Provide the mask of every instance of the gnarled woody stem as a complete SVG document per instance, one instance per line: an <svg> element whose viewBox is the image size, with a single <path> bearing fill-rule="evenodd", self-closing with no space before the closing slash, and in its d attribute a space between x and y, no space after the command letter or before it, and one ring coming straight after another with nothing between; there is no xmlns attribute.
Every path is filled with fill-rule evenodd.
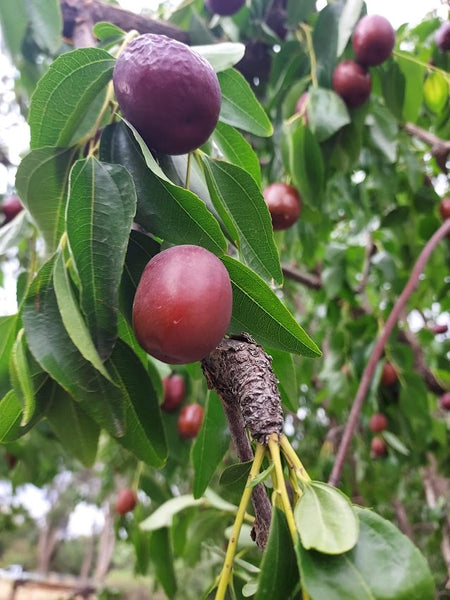
<svg viewBox="0 0 450 600"><path fill-rule="evenodd" d="M266 446L271 434L281 435L283 427L283 415L281 405L281 398L271 364L271 359L264 351L247 333L238 337L225 339L202 361L202 368L209 388L216 390L222 401L239 460L243 462L253 460L253 452L246 431L247 427L253 438ZM258 546L264 548L267 542L271 518L271 505L263 485L260 484L253 489L252 498L256 518L253 532Z"/></svg>

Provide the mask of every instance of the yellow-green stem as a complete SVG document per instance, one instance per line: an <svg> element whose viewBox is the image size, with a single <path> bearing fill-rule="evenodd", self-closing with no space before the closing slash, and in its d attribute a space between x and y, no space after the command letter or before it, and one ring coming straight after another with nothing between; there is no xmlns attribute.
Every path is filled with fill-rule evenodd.
<svg viewBox="0 0 450 600"><path fill-rule="evenodd" d="M247 485L242 495L232 530L226 553L224 564L219 579L218 588L216 593L215 600L224 600L227 588L230 582L234 557L235 555L240 532L246 511L246 508L250 500L253 488L250 483L258 476L265 453L266 449L261 444L257 444L254 460L247 480Z"/></svg>
<svg viewBox="0 0 450 600"><path fill-rule="evenodd" d="M186 172L185 183L185 189L189 190L190 180L190 175L191 161L192 153L190 152L188 153L187 162Z"/></svg>
<svg viewBox="0 0 450 600"><path fill-rule="evenodd" d="M293 542L295 545L298 536L293 513L286 487L281 460L279 440L278 434L272 434L268 442L268 447L270 455L274 465L274 468L276 483L275 491L280 497Z"/></svg>
<svg viewBox="0 0 450 600"><path fill-rule="evenodd" d="M288 463L290 469L294 470L298 479L303 483L309 483L311 479L301 462L295 451L292 447L287 437L283 434L282 434L279 441L281 449Z"/></svg>
<svg viewBox="0 0 450 600"><path fill-rule="evenodd" d="M313 87L318 87L317 72L317 63L313 43L311 32L311 27L303 23L300 26L300 27L305 36L308 53L310 58L311 72L311 79Z"/></svg>

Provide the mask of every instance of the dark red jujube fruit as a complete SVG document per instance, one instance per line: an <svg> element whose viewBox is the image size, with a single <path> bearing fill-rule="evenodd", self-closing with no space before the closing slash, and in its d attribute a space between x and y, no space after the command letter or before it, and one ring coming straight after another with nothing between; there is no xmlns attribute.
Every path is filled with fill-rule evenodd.
<svg viewBox="0 0 450 600"><path fill-rule="evenodd" d="M381 64L390 56L395 45L395 32L391 24L385 17L378 15L367 15L360 19L355 28L352 39L352 43L356 61L362 65L369 66L375 66Z"/></svg>

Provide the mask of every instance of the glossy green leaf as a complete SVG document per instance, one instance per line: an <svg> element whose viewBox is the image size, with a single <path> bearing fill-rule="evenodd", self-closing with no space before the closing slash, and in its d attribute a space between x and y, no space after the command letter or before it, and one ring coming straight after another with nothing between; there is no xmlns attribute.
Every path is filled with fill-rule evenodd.
<svg viewBox="0 0 450 600"><path fill-rule="evenodd" d="M56 248L64 229L64 217L66 205L68 178L77 152L76 148L42 148L30 152L21 162L17 171L16 180L16 185L19 196L31 215L45 241L48 253L52 253Z"/></svg>
<svg viewBox="0 0 450 600"><path fill-rule="evenodd" d="M50 398L46 392L46 385L42 384L40 389L36 390L36 407L32 418L23 426L23 408L14 390L10 390L0 401L0 443L7 443L18 439L24 435L34 427L42 418L45 414L48 408Z"/></svg>
<svg viewBox="0 0 450 600"><path fill-rule="evenodd" d="M273 132L273 127L264 110L256 98L250 86L243 76L237 71L233 69L229 69L218 74L220 84L222 93L222 102L219 120L223 122L258 136L265 137L271 136Z"/></svg>
<svg viewBox="0 0 450 600"><path fill-rule="evenodd" d="M311 87L309 92L308 111L308 123L315 136L319 142L326 140L351 121L347 107L341 98L332 90L316 87Z"/></svg>
<svg viewBox="0 0 450 600"><path fill-rule="evenodd" d="M393 525L368 509L355 508L360 522L360 532L357 544L352 550L342 555L332 556L323 554L313 550L306 550L299 545L298 550L301 578L312 599L343 600L434 600L434 588L433 579L424 558L412 542Z"/></svg>
<svg viewBox="0 0 450 600"><path fill-rule="evenodd" d="M363 0L347 0L344 5L339 21L337 45L337 56L341 56L344 51L356 24L360 18L363 5Z"/></svg>
<svg viewBox="0 0 450 600"><path fill-rule="evenodd" d="M244 489L246 485L253 461L253 460L247 462L234 464L228 467L222 472L219 480L221 485L226 486L234 486L238 485Z"/></svg>
<svg viewBox="0 0 450 600"><path fill-rule="evenodd" d="M258 588L255 596L255 600L273 600L277 598L288 600L292 599L299 586L299 575L294 548L285 515L280 509L274 508L271 521L269 537L261 565L261 570L258 581Z"/></svg>
<svg viewBox="0 0 450 600"><path fill-rule="evenodd" d="M230 438L224 411L220 400L215 392L210 392L207 399L202 426L200 431L193 444L191 454L194 470L193 494L195 498L199 498L203 495L224 455L230 444Z"/></svg>
<svg viewBox="0 0 450 600"><path fill-rule="evenodd" d="M235 128L219 121L212 135L213 140L218 147L224 158L235 165L240 167L250 173L259 186L261 183L261 171L258 158L251 146L243 136Z"/></svg>
<svg viewBox="0 0 450 600"><path fill-rule="evenodd" d="M11 380L17 396L20 400L23 407L23 412L22 425L26 425L32 417L35 411L35 393L27 355L27 347L24 335L24 331L22 328L18 333L16 340L11 350L10 361L10 372Z"/></svg>
<svg viewBox="0 0 450 600"><path fill-rule="evenodd" d="M80 404L74 401L69 394L54 382L50 382L47 392L50 398L50 405L46 417L52 429L66 449L86 467L92 467L95 461L100 431L98 424L92 420L82 408Z"/></svg>
<svg viewBox="0 0 450 600"><path fill-rule="evenodd" d="M381 66L380 67L378 73L381 78L381 83L384 100L386 105L396 118L400 120L402 119L402 111L404 102L405 90L405 77L396 61L388 61Z"/></svg>
<svg viewBox="0 0 450 600"><path fill-rule="evenodd" d="M134 185L130 175L124 167L100 162L92 157L78 162L73 167L70 178L70 192L67 209L67 235L73 260L80 279L80 303L93 339L99 354L103 360L110 355L117 335L117 317L119 294L119 288L128 240L136 208L136 197Z"/></svg>
<svg viewBox="0 0 450 600"><path fill-rule="evenodd" d="M253 270L266 280L281 283L283 277L277 248L275 244L272 225L270 215L260 189L253 178L245 171L234 165L221 161L214 161L205 156L204 161L206 176L210 193L217 211L222 219L239 251L242 259Z"/></svg>
<svg viewBox="0 0 450 600"><path fill-rule="evenodd" d="M314 28L313 35L313 42L317 65L317 74L319 85L325 88L331 88L332 75L338 56L337 50L341 15L346 3L342 2L334 2L329 4L319 12L317 21Z"/></svg>
<svg viewBox="0 0 450 600"><path fill-rule="evenodd" d="M422 64L417 61L412 61L408 55L398 52L396 58L398 64L405 79L405 89L403 107L402 111L404 120L416 122L421 108L423 97L423 81L426 69L425 65Z"/></svg>
<svg viewBox="0 0 450 600"><path fill-rule="evenodd" d="M165 175L158 177L149 169L137 142L132 133L123 122L106 129L102 136L100 154L103 160L124 165L133 177L138 199L136 221L147 230L173 244L194 244L202 246L220 256L226 251L227 243L218 223L202 201L193 193L169 182Z"/></svg>
<svg viewBox="0 0 450 600"><path fill-rule="evenodd" d="M46 50L51 54L55 54L61 46L62 42L61 35L63 24L59 0L39 0L39 3L32 0L26 0L26 5L31 27L31 34L34 40L42 50Z"/></svg>
<svg viewBox="0 0 450 600"><path fill-rule="evenodd" d="M0 316L0 398L9 391L11 387L9 373L9 364L11 352L16 339L18 324L19 320L17 314L13 315L7 316Z"/></svg>
<svg viewBox="0 0 450 600"><path fill-rule="evenodd" d="M155 574L157 579L162 586L166 595L170 600L174 600L177 590L177 585L174 565L175 559L173 552L171 538L169 529L165 527L152 532L150 539L150 544L149 553L155 569Z"/></svg>
<svg viewBox="0 0 450 600"><path fill-rule="evenodd" d="M214 44L198 46L191 46L191 48L205 58L212 66L217 73L230 68L243 58L245 51L245 45L241 43L223 42Z"/></svg>
<svg viewBox="0 0 450 600"><path fill-rule="evenodd" d="M368 125L371 138L374 144L384 155L389 163L394 163L397 159L398 133L398 126L396 121L390 111L380 104L373 102L371 112L366 119L366 124Z"/></svg>
<svg viewBox="0 0 450 600"><path fill-rule="evenodd" d="M119 38L125 36L126 32L119 27L109 22L97 22L94 26L92 31L96 38L100 40L104 40L110 38Z"/></svg>
<svg viewBox="0 0 450 600"><path fill-rule="evenodd" d="M12 56L15 57L21 53L22 44L28 24L28 18L25 4L25 0L18 0L15 2L4 1L0 2L0 20L3 38L8 49Z"/></svg>
<svg viewBox="0 0 450 600"><path fill-rule="evenodd" d="M320 147L317 140L308 127L299 119L298 119L286 127L286 132L285 143L286 147L284 159L285 165L288 171L292 176L294 184L298 189L302 198L313 207L320 206L323 193L324 183L324 164Z"/></svg>
<svg viewBox="0 0 450 600"><path fill-rule="evenodd" d="M124 410L122 393L86 361L73 343L65 329L59 310L53 285L52 275L54 266L54 259L44 264L33 281L24 301L22 315L27 341L31 352L41 367L73 397L97 423L106 429L113 435L120 435L124 433Z"/></svg>
<svg viewBox="0 0 450 600"><path fill-rule="evenodd" d="M132 452L141 460L155 468L163 467L167 457L167 447L164 429L159 408L158 397L148 373L140 360L128 345L118 339L110 360L106 364L109 371L114 374L121 388L124 399L126 429L125 434L118 439L119 443Z"/></svg>
<svg viewBox="0 0 450 600"><path fill-rule="evenodd" d="M63 54L56 59L39 82L33 95L30 107L29 119L31 135L31 149L47 146L71 146L93 129L98 117L94 112L90 113L90 122L85 122L84 119L90 107L100 96L111 77L115 61L109 53L99 48L82 48Z"/></svg>
<svg viewBox="0 0 450 600"><path fill-rule="evenodd" d="M426 104L433 112L438 113L442 111L447 104L449 96L449 84L442 72L434 71L427 74L424 84L424 99Z"/></svg>
<svg viewBox="0 0 450 600"><path fill-rule="evenodd" d="M230 275L233 292L233 311L230 329L233 333L247 332L254 337L257 342L268 347L311 357L320 356L320 350L295 320L291 314L275 293L260 277L241 263L230 257L223 257L222 260Z"/></svg>
<svg viewBox="0 0 450 600"><path fill-rule="evenodd" d="M111 379L108 374L93 342L76 300L69 273L64 262L64 257L61 251L56 256L54 265L53 278L54 288L60 314L66 330L72 341L86 360L87 360L107 379Z"/></svg>
<svg viewBox="0 0 450 600"><path fill-rule="evenodd" d="M162 528L171 526L174 516L190 507L200 506L206 502L202 499L195 499L190 493L172 498L160 506L148 517L140 523L140 528L146 531L154 531Z"/></svg>
<svg viewBox="0 0 450 600"><path fill-rule="evenodd" d="M26 211L21 211L16 217L9 222L2 225L0 229L0 257L7 255L11 248L17 247L25 237L29 236L30 226L29 218Z"/></svg>
<svg viewBox="0 0 450 600"><path fill-rule="evenodd" d="M295 366L292 354L271 348L266 350L272 358L272 367L278 380L278 385L281 395L283 404L291 411L296 412L299 407L299 391L297 383Z"/></svg>
<svg viewBox="0 0 450 600"><path fill-rule="evenodd" d="M335 488L324 483L315 480L303 487L303 493L296 506L294 512L295 521L302 545L306 549L314 549L327 554L342 554L353 548L358 541L359 527L358 518L348 498L341 492Z"/></svg>

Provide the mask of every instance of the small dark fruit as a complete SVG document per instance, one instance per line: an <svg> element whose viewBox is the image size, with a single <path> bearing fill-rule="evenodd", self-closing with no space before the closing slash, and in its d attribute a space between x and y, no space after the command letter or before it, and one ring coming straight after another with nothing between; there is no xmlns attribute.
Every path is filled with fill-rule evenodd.
<svg viewBox="0 0 450 600"><path fill-rule="evenodd" d="M450 20L442 24L439 28L436 33L435 39L436 43L440 50L445 52L450 51Z"/></svg>
<svg viewBox="0 0 450 600"><path fill-rule="evenodd" d="M3 223L7 223L11 221L23 210L23 206L18 196L14 195L4 197L1 208L5 218Z"/></svg>
<svg viewBox="0 0 450 600"><path fill-rule="evenodd" d="M192 245L182 245L169 248L154 256L145 267L136 291L133 307L133 327L138 342L147 353L164 362L171 364L183 364L201 360L217 346L226 332L230 322L232 309L232 290L229 275L222 262L211 252L201 247Z"/></svg>
<svg viewBox="0 0 450 600"><path fill-rule="evenodd" d="M450 411L450 392L447 392L440 396L439 401L440 406L442 410L449 411Z"/></svg>
<svg viewBox="0 0 450 600"><path fill-rule="evenodd" d="M384 362L381 378L382 385L387 386L393 385L397 381L398 377L397 371L393 365L388 362Z"/></svg>
<svg viewBox="0 0 450 600"><path fill-rule="evenodd" d="M385 17L378 15L367 15L360 19L356 26L353 34L352 43L356 61L362 65L369 66L375 66L380 64L386 60L392 53L395 43L395 32L391 24Z"/></svg>
<svg viewBox="0 0 450 600"><path fill-rule="evenodd" d="M17 456L9 452L6 452L5 457L6 461L8 465L9 469L13 469L16 465L18 461L18 460Z"/></svg>
<svg viewBox="0 0 450 600"><path fill-rule="evenodd" d="M223 16L227 16L235 14L239 10L245 5L245 0L205 0L205 5L210 12Z"/></svg>
<svg viewBox="0 0 450 600"><path fill-rule="evenodd" d="M191 439L195 438L200 430L203 420L204 411L202 406L196 403L192 403L185 406L181 411L178 419L177 426L179 434L183 439Z"/></svg>
<svg viewBox="0 0 450 600"><path fill-rule="evenodd" d="M295 111L295 113L299 113L303 119L304 122L307 126L308 122L307 104L308 102L309 96L308 92L303 92L300 96L296 104Z"/></svg>
<svg viewBox="0 0 450 600"><path fill-rule="evenodd" d="M384 414L380 413L376 413L371 416L369 423L369 429L375 433L379 433L383 431L387 428L388 424L388 419Z"/></svg>
<svg viewBox="0 0 450 600"><path fill-rule="evenodd" d="M296 188L287 184L280 182L269 184L262 192L270 213L274 230L284 230L292 226L299 218L301 211L301 201L300 196Z"/></svg>
<svg viewBox="0 0 450 600"><path fill-rule="evenodd" d="M334 91L341 96L348 107L353 108L359 107L367 101L370 95L372 82L370 74L366 68L352 60L344 60L337 65L334 71L332 83Z"/></svg>
<svg viewBox="0 0 450 600"><path fill-rule="evenodd" d="M184 400L185 394L185 380L180 374L174 374L167 377L164 377L162 381L163 383L164 398L160 408L166 412L172 412L176 410Z"/></svg>
<svg viewBox="0 0 450 600"><path fill-rule="evenodd" d="M441 216L443 220L449 219L450 217L450 197L446 197L441 200L439 207L439 211Z"/></svg>
<svg viewBox="0 0 450 600"><path fill-rule="evenodd" d="M385 440L382 438L377 436L371 439L371 455L375 458L384 456L387 452L387 446Z"/></svg>
<svg viewBox="0 0 450 600"><path fill-rule="evenodd" d="M445 334L448 330L448 325L444 324L438 324L433 327L433 330L432 330L435 335Z"/></svg>
<svg viewBox="0 0 450 600"><path fill-rule="evenodd" d="M271 68L271 63L272 61L269 46L262 41L257 39L248 41L245 45L245 53L243 57L234 67L252 84L256 78L261 81L267 81L269 77Z"/></svg>
<svg viewBox="0 0 450 600"><path fill-rule="evenodd" d="M137 497L135 493L129 488L125 488L120 490L116 501L115 508L116 513L123 515L133 510L137 503Z"/></svg>
<svg viewBox="0 0 450 600"><path fill-rule="evenodd" d="M133 40L117 59L113 74L113 81L117 100L123 115L139 132L149 147L159 152L174 155L187 153L199 147L209 138L217 123L221 104L221 92L217 76L209 62L185 44L162 35L154 34L144 34Z"/></svg>

